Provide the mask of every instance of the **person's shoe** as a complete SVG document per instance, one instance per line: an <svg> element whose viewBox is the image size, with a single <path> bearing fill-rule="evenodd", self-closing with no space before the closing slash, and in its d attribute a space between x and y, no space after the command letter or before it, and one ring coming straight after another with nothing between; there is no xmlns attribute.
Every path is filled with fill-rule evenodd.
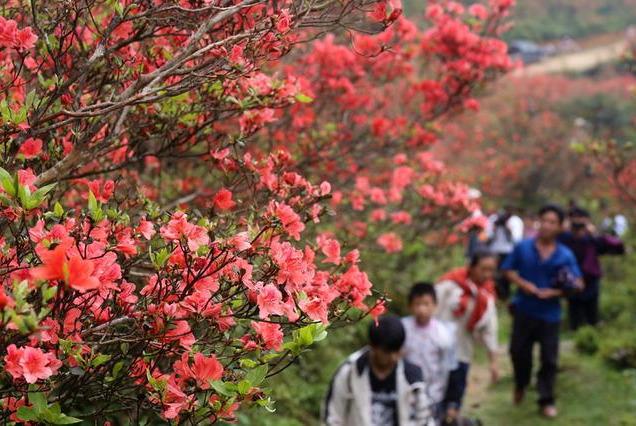
<svg viewBox="0 0 636 426"><path fill-rule="evenodd" d="M519 405L523 401L525 394L525 390L523 389L515 389L513 397L513 401L515 405Z"/></svg>
<svg viewBox="0 0 636 426"><path fill-rule="evenodd" d="M558 412L557 408L553 405L547 405L541 408L541 413L544 417L552 419L557 417L558 413Z"/></svg>

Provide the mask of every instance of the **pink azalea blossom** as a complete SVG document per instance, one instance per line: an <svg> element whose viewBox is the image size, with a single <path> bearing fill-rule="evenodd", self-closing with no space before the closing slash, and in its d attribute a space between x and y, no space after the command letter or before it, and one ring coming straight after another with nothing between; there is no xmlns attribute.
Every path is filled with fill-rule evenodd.
<svg viewBox="0 0 636 426"><path fill-rule="evenodd" d="M43 142L41 139L33 138L29 138L24 141L20 147L19 154L23 155L25 159L32 159L37 157L41 155L42 151Z"/></svg>
<svg viewBox="0 0 636 426"><path fill-rule="evenodd" d="M394 233L390 232L382 234L378 237L377 242L387 253L393 253L401 251L403 246L401 239Z"/></svg>
<svg viewBox="0 0 636 426"><path fill-rule="evenodd" d="M232 198L233 195L232 192L222 187L216 194L213 199L214 206L220 210L229 210L233 208L236 204L236 203Z"/></svg>
<svg viewBox="0 0 636 426"><path fill-rule="evenodd" d="M261 319L265 319L272 315L280 315L283 313L282 302L282 294L274 284L267 284L258 290L257 301L259 308L259 316Z"/></svg>
<svg viewBox="0 0 636 426"><path fill-rule="evenodd" d="M258 322L252 321L251 326L256 332L263 344L265 349L272 349L277 351L282 348L283 338L283 333L279 324L274 323Z"/></svg>
<svg viewBox="0 0 636 426"><path fill-rule="evenodd" d="M192 371L198 385L202 389L210 389L210 382L220 380L223 374L223 366L213 354L207 357L200 353L196 353L194 356L194 362L192 367Z"/></svg>

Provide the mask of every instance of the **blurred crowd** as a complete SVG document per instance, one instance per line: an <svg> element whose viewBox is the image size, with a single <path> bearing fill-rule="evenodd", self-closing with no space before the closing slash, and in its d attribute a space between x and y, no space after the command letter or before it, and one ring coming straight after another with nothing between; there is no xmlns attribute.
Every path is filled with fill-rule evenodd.
<svg viewBox="0 0 636 426"><path fill-rule="evenodd" d="M402 318L392 315L384 315L370 325L368 345L351 355L334 374L323 408L323 423L330 426L474 425L480 421L462 416L462 408L475 346L482 345L488 354L490 375L493 383L499 380L498 304L505 307L513 317L508 352L513 369L512 403L521 405L526 395L534 368L533 347L540 346L536 377L538 414L548 418L558 417L555 388L557 373L563 298L567 301L569 326L573 330L585 325L594 326L598 323L602 272L599 256L624 254L625 249L622 239L628 231L627 218L619 212L603 209L601 219L596 227L589 211L570 201L566 209L556 205L545 205L534 215L523 216L512 206L506 206L488 216L485 228L476 226L469 231L465 264L447 272L433 282L414 283L408 295L409 316Z"/></svg>

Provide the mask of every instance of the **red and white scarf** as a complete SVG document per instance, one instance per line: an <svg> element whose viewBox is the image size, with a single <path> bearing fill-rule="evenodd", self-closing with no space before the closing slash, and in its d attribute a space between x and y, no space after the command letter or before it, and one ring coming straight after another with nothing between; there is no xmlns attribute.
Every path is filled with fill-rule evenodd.
<svg viewBox="0 0 636 426"><path fill-rule="evenodd" d="M466 323L467 330L472 332L477 324L483 316L487 309L489 300L496 298L495 285L493 281L489 280L483 283L476 283L469 279L469 272L467 267L462 267L453 270L442 276L441 281L453 281L461 288L463 292L458 306L453 313L455 317L463 317L466 313L470 300L474 300L474 307L471 314Z"/></svg>

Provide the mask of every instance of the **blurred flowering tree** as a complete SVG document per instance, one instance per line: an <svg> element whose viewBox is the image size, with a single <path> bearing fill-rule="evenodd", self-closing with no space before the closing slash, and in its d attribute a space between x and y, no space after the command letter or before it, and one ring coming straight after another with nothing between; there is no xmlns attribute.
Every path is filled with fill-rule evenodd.
<svg viewBox="0 0 636 426"><path fill-rule="evenodd" d="M338 226L361 235L369 220L433 224L437 214L470 209L463 185L441 181L443 166L424 151L437 138L435 120L462 106L475 107L472 91L508 67L505 49L496 36L512 0L495 0L466 9L454 2L435 3L427 9L432 25L424 34L400 16L399 4L377 0L356 0L315 2L250 0L112 1L30 1L4 0L0 22L0 117L0 272L2 420L11 422L70 423L85 419L167 420L182 423L232 419L240 405L255 404L271 408L263 380L279 372L326 332L324 325L382 311L381 297L376 303L367 274L359 268L359 251L317 227L328 207L338 209ZM401 239L393 230L379 233L376 241L389 252L400 251ZM336 36L322 35L337 28Z"/></svg>
<svg viewBox="0 0 636 426"><path fill-rule="evenodd" d="M491 2L489 7L479 4L466 8L453 2L428 6L426 17L432 25L422 32L409 20L402 18L380 35L354 34L351 39L354 49L349 49L343 40L330 36L291 56L283 68L288 75L297 75L303 91L313 102L297 104L285 111L275 124L264 128L259 136L298 159L298 167L317 180L329 179L334 189L331 205L337 209L338 234L370 248L374 245L390 253L402 250L404 237L411 239L425 236L437 228L443 236L477 207L465 184L443 178L447 167L431 155L430 150L444 130L437 122L464 108L476 108L478 103L472 96L476 90L511 67L505 44L496 38L511 2Z"/></svg>
<svg viewBox="0 0 636 426"><path fill-rule="evenodd" d="M636 94L636 81L632 80L629 84L623 85L623 91L627 87L628 99L624 99L620 102L613 98L597 97L577 104L581 119L581 125L585 131L585 138L581 141L580 150L588 156L604 179L605 183L609 183L609 194L619 202L634 205L636 200L636 103L633 99Z"/></svg>
<svg viewBox="0 0 636 426"><path fill-rule="evenodd" d="M455 160L451 165L451 174L457 178L472 182L482 190L486 198L497 202L528 206L566 195L573 198L590 197L602 197L607 189L605 177L608 171L597 168L590 156L582 154L589 138L625 140L629 110L626 106L625 87L635 84L633 77L625 75L609 75L602 78L574 78L547 75L524 79L507 78L497 84L493 95L482 100L480 111L474 114L467 114L445 125L445 141L436 147L435 154L446 161Z"/></svg>

